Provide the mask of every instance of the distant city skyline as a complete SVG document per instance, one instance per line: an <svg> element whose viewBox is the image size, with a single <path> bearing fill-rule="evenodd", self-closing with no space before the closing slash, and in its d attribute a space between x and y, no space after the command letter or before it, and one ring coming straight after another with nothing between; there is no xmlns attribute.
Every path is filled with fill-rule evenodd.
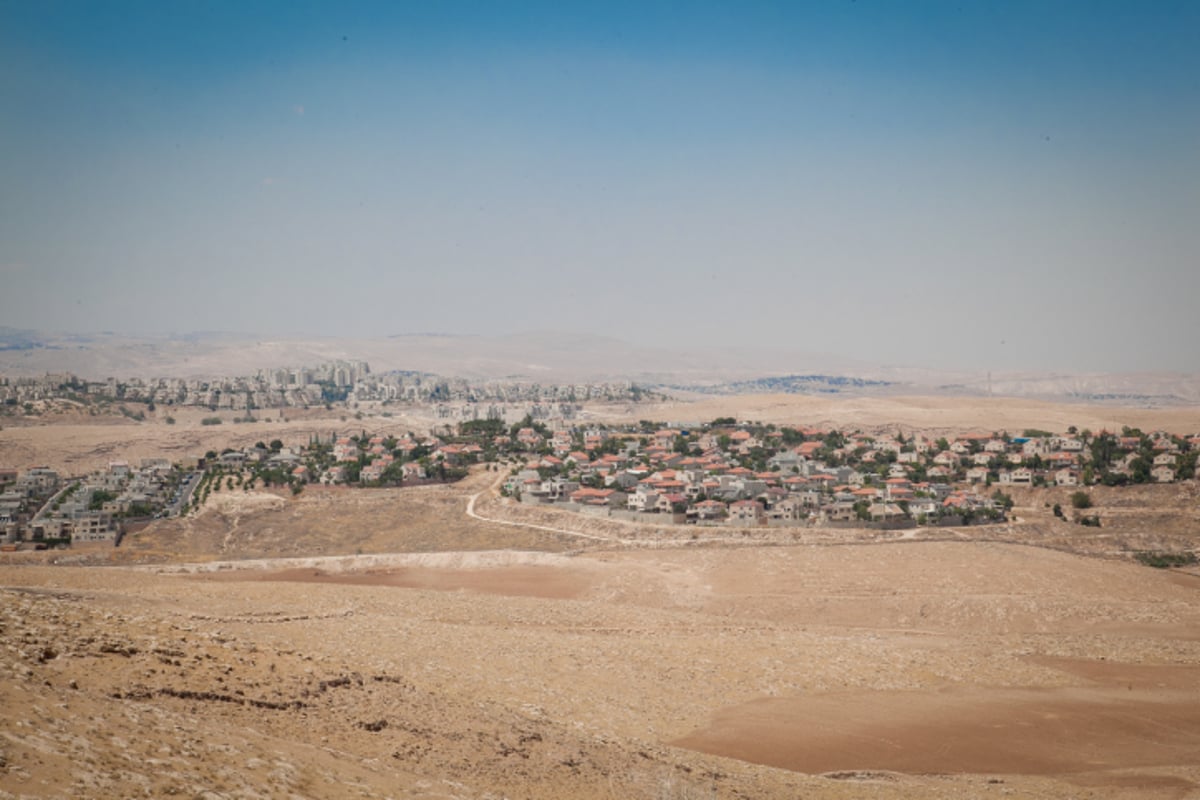
<svg viewBox="0 0 1200 800"><path fill-rule="evenodd" d="M668 346L781 346L872 362L948 368L1200 371L1200 4L1185 2L472 3L0 2L0 326L82 332L108 330L138 334L225 330L281 337L378 337L414 331L479 334L558 330Z"/></svg>

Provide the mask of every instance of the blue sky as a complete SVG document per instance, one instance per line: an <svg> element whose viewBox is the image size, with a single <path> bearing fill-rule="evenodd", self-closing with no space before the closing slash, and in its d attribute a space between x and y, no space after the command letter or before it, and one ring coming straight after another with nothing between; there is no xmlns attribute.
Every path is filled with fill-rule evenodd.
<svg viewBox="0 0 1200 800"><path fill-rule="evenodd" d="M274 335L373 336L416 331L470 333L561 330L683 346L771 344L891 364L1075 370L1200 369L1200 4L1191 2L465 3L69 2L0 0L0 325L152 333L224 329Z"/></svg>

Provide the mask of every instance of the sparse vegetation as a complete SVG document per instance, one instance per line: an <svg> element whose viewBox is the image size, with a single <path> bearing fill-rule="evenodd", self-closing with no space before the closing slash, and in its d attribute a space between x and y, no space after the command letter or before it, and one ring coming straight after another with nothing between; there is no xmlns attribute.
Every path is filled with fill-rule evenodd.
<svg viewBox="0 0 1200 800"><path fill-rule="evenodd" d="M1175 568L1196 565L1200 560L1194 552L1186 552L1137 551L1134 555L1135 559L1147 566L1160 569Z"/></svg>
<svg viewBox="0 0 1200 800"><path fill-rule="evenodd" d="M127 418L140 422L145 420L145 413L141 410L134 412L122 405L117 408L121 414Z"/></svg>

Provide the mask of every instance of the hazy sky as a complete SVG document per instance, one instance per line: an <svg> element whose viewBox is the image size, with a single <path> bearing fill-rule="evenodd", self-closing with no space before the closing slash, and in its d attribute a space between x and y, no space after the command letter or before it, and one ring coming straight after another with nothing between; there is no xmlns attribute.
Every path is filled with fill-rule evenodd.
<svg viewBox="0 0 1200 800"><path fill-rule="evenodd" d="M278 335L371 336L405 332L580 331L666 345L775 344L893 364L1089 370L1200 369L1200 3L1194 2L731 2L390 2L368 3L0 0L0 325L79 331L171 332L225 330Z"/></svg>

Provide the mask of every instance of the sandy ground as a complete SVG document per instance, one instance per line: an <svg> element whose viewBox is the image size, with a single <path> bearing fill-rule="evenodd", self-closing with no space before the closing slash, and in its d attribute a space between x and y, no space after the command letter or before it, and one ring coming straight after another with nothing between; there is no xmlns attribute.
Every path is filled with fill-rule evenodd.
<svg viewBox="0 0 1200 800"><path fill-rule="evenodd" d="M0 796L416 797L986 797L1004 791L1023 797L1200 797L1200 579L998 542L918 542L884 545L599 552L570 557L540 553L406 556L365 570L280 563L254 569L0 567L3 603Z"/></svg>
<svg viewBox="0 0 1200 800"><path fill-rule="evenodd" d="M739 419L780 424L799 424L825 428L859 427L874 431L903 429L906 435L913 431L936 434L949 433L1008 431L1015 436L1028 427L1064 433L1071 424L1080 429L1119 431L1124 424L1149 431L1160 429L1182 434L1200 432L1200 409L1195 407L1137 408L1041 401L1022 398L886 397L831 397L779 394L703 398L692 402L663 403L653 408L652 414L639 407L632 410L640 418L703 422L731 414Z"/></svg>

